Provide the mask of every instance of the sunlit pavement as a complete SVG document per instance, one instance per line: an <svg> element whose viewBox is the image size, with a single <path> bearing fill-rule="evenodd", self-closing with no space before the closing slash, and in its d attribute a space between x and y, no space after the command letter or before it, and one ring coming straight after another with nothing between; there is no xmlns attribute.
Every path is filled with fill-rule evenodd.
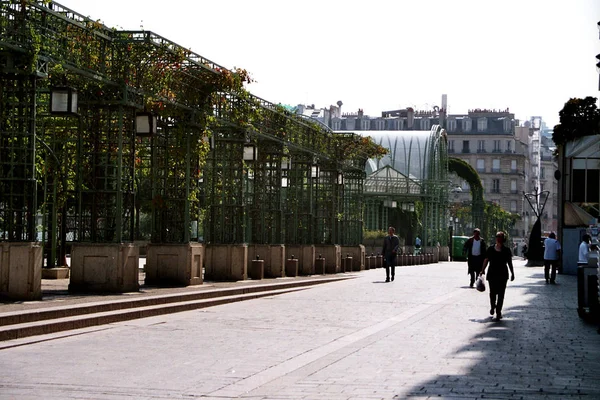
<svg viewBox="0 0 600 400"><path fill-rule="evenodd" d="M383 269L355 273L356 279L322 285L298 292L193 311L108 325L56 335L53 339L0 351L0 399L222 399L237 398L260 399L382 399L425 398L472 399L600 399L600 337L595 328L577 317L576 277L558 275L557 285L545 285L542 267L525 267L523 261L516 261L516 280L508 285L502 321L494 323L489 315L489 295L469 288L466 263L445 263L397 268L395 282L384 283L385 273Z"/></svg>

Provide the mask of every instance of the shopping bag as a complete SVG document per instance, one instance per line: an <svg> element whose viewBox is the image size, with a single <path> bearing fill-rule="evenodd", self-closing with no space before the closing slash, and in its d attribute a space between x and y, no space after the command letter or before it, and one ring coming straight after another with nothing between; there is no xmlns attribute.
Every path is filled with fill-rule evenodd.
<svg viewBox="0 0 600 400"><path fill-rule="evenodd" d="M484 278L484 275L480 275L477 280L476 285L476 289L481 292L483 292L486 290Z"/></svg>

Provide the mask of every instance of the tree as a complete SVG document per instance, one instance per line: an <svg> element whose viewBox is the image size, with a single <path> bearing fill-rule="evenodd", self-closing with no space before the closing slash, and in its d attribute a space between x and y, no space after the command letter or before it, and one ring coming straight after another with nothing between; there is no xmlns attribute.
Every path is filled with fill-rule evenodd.
<svg viewBox="0 0 600 400"><path fill-rule="evenodd" d="M563 108L559 113L560 123L554 127L553 137L552 138L555 144L559 146L577 138L600 133L599 125L600 121L600 112L596 105L597 98L589 96L583 99L577 98L572 98L566 102Z"/></svg>

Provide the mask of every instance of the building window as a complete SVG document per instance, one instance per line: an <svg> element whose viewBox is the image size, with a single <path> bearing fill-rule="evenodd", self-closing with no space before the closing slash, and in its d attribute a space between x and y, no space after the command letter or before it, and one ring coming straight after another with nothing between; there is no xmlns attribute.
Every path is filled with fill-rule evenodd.
<svg viewBox="0 0 600 400"><path fill-rule="evenodd" d="M492 193L500 193L500 179L493 179L492 184Z"/></svg>
<svg viewBox="0 0 600 400"><path fill-rule="evenodd" d="M470 187L467 181L463 180L462 183L461 187L463 191L469 191L470 189Z"/></svg>
<svg viewBox="0 0 600 400"><path fill-rule="evenodd" d="M485 172L485 160L483 159L477 159L476 166L477 173L478 172Z"/></svg>
<svg viewBox="0 0 600 400"><path fill-rule="evenodd" d="M492 172L499 173L500 171L500 159L493 159L492 162Z"/></svg>
<svg viewBox="0 0 600 400"><path fill-rule="evenodd" d="M545 179L545 167L541 167L540 170L540 179Z"/></svg>
<svg viewBox="0 0 600 400"><path fill-rule="evenodd" d="M511 160L511 171L512 173L516 173L517 171L517 160Z"/></svg>
<svg viewBox="0 0 600 400"><path fill-rule="evenodd" d="M449 140L448 145L448 152L450 153L454 153L455 150L454 145L454 140Z"/></svg>
<svg viewBox="0 0 600 400"><path fill-rule="evenodd" d="M511 132L511 125L512 125L510 120L506 119L502 122L504 122L504 132L508 133Z"/></svg>
<svg viewBox="0 0 600 400"><path fill-rule="evenodd" d="M470 118L466 118L462 120L462 128L464 132L470 132L472 129L472 122Z"/></svg>
<svg viewBox="0 0 600 400"><path fill-rule="evenodd" d="M511 192L512 194L516 194L517 192L517 180L515 179L511 179Z"/></svg>
<svg viewBox="0 0 600 400"><path fill-rule="evenodd" d="M513 149L512 151L512 140L509 140L507 141L506 152L511 153L512 153Z"/></svg>
<svg viewBox="0 0 600 400"><path fill-rule="evenodd" d="M517 201L515 200L511 200L510 203L510 212L516 213L517 211Z"/></svg>
<svg viewBox="0 0 600 400"><path fill-rule="evenodd" d="M455 132L457 124L455 119L451 119L447 121L447 123L448 131L453 132Z"/></svg>
<svg viewBox="0 0 600 400"><path fill-rule="evenodd" d="M485 141L483 140L478 140L477 143L478 143L477 152L481 153L484 152L485 152Z"/></svg>
<svg viewBox="0 0 600 400"><path fill-rule="evenodd" d="M368 120L363 119L360 124L361 128L361 130L370 130L370 121Z"/></svg>
<svg viewBox="0 0 600 400"><path fill-rule="evenodd" d="M487 118L479 118L477 121L477 129L479 132L486 131L487 129Z"/></svg>
<svg viewBox="0 0 600 400"><path fill-rule="evenodd" d="M427 118L425 118L421 120L421 130L429 130L430 128L430 120Z"/></svg>
<svg viewBox="0 0 600 400"><path fill-rule="evenodd" d="M501 141L499 140L494 140L494 145L493 152L501 152Z"/></svg>
<svg viewBox="0 0 600 400"><path fill-rule="evenodd" d="M583 203L598 203L600 190L599 186L600 178L600 170L594 168L589 160L573 158L571 189L572 197L572 202Z"/></svg>
<svg viewBox="0 0 600 400"><path fill-rule="evenodd" d="M466 139L463 143L462 153L470 153L469 145L469 141L467 140Z"/></svg>

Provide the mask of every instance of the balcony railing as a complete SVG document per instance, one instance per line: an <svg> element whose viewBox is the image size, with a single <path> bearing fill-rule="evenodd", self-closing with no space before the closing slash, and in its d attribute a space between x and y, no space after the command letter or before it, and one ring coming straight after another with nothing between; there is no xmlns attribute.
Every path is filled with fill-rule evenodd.
<svg viewBox="0 0 600 400"><path fill-rule="evenodd" d="M462 151L462 153L470 153L470 149L468 148L463 148Z"/></svg>
<svg viewBox="0 0 600 400"><path fill-rule="evenodd" d="M492 168L492 173L500 173L501 171L501 169L499 168Z"/></svg>

